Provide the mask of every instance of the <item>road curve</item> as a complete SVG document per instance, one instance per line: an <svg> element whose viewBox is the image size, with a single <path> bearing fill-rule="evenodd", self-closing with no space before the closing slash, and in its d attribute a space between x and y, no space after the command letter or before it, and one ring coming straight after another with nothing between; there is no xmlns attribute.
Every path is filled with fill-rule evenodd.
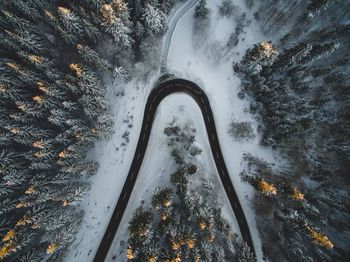
<svg viewBox="0 0 350 262"><path fill-rule="evenodd" d="M187 11L194 7L198 0L190 0L186 2L174 12L171 16L169 20L168 28L165 40L164 41L162 50L161 55L162 59L161 63L162 67L166 68L167 64L168 55L173 35L179 20L180 20Z"/></svg>
<svg viewBox="0 0 350 262"><path fill-rule="evenodd" d="M217 134L213 115L208 98L201 88L192 82L181 79L174 79L162 83L152 90L147 100L141 131L131 166L127 177L115 208L102 240L94 258L94 262L104 261L107 255L124 213L133 190L146 151L150 136L153 123L157 109L162 100L167 96L174 93L185 93L191 96L200 107L205 124L213 157L222 183L237 220L243 240L244 240L255 254L254 248L247 221L229 175L221 150Z"/></svg>

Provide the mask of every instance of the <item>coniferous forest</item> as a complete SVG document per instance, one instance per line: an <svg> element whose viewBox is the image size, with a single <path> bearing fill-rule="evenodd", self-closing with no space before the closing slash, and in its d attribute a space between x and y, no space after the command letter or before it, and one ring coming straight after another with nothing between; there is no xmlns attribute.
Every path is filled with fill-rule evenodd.
<svg viewBox="0 0 350 262"><path fill-rule="evenodd" d="M251 1L247 0L247 5L254 11L254 15L264 33L273 40L259 43L247 51L240 63L234 63L234 70L242 78L241 98L248 96L251 100L250 111L258 117L262 136L261 145L274 148L286 158L287 162L282 170L276 170L269 163L250 155L246 155L247 170L241 174L243 180L251 184L261 193L256 196L254 203L258 218L257 225L262 237L263 252L270 261L346 261L349 256L350 231L349 224L350 183L349 176L350 151L349 70L349 59L350 37L349 17L350 5L349 1L314 0L310 1L287 1L271 0Z"/></svg>
<svg viewBox="0 0 350 262"><path fill-rule="evenodd" d="M115 104L127 83L135 83L135 89L139 90L137 77L149 78L150 72L165 73L164 79L178 74L197 80L208 95L213 111L219 107L216 95L200 76L190 75L190 67L201 61L209 62L213 72L228 60L230 78L237 79L238 97L250 105L245 111L257 121L256 131L249 122L227 122L228 132L239 142L259 139L258 146L279 155L275 164L248 152L243 154L235 188L245 184L253 193L252 200L244 193L244 211L253 210L255 225L249 225L255 243L262 244L255 254L233 229L220 199L216 195L219 191L210 180L204 180L199 160L203 150L196 145L196 129L173 122L163 130L171 162L177 170L168 174L167 184L155 185L148 206L144 202L132 211L128 222L127 235L121 252L126 260L138 262L235 261L349 261L350 253L350 131L350 0L239 0L197 1L177 0L0 0L0 261L64 261L69 247L75 239L86 215L80 203L92 187L90 180L99 171L99 163L90 155L98 141L108 141L115 132L115 112L109 94L114 93ZM182 12L191 12L192 17L181 24L193 26L191 38L194 49L191 53L184 49L185 73L168 69L162 57L162 44L171 22L175 23L170 39L176 30ZM218 33L209 31L216 24L223 25L232 21L230 35L221 43L215 35L228 34L227 27ZM247 32L252 28L259 31L265 40L252 43ZM218 82L214 92L225 92ZM219 144L230 144L223 139ZM225 161L230 161L230 156L225 155Z"/></svg>
<svg viewBox="0 0 350 262"><path fill-rule="evenodd" d="M81 220L82 214L76 207L82 196L90 188L86 178L95 173L98 167L96 162L86 160L86 154L93 146L96 139L108 137L112 130L112 119L110 113L110 105L105 101L106 79L127 80L131 73L130 69L142 39L154 37L163 33L165 29L165 16L173 1L131 1L115 0L111 1L89 0L79 1L11 0L1 2L0 21L0 140L0 233L1 239L0 260L19 261L39 261L43 259L57 260L73 238Z"/></svg>

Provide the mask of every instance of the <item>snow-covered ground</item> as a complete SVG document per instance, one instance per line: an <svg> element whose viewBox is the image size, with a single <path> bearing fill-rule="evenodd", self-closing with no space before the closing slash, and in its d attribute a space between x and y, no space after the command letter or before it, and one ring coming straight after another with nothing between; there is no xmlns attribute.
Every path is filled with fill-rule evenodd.
<svg viewBox="0 0 350 262"><path fill-rule="evenodd" d="M212 181L216 188L217 197L223 208L223 214L231 223L232 230L239 234L239 230L233 213L216 171L214 160L212 156L203 118L201 116L201 111L193 99L187 95L183 94L174 94L164 99L159 106L155 120L152 129L150 139L137 181L130 199L125 213L124 214L115 238L108 255L106 261L127 261L125 253L125 243L122 247L120 242L128 237L127 233L128 222L136 208L144 201L144 207L150 206L150 202L153 190L157 187L171 184L169 183L170 174L176 171L176 165L170 154L170 150L167 144L167 138L163 131L176 117L176 124L183 126L189 123L191 127L196 128L196 145L203 150L201 154L197 156L199 169L198 173L196 174L197 178L204 178Z"/></svg>
<svg viewBox="0 0 350 262"><path fill-rule="evenodd" d="M169 72L180 78L184 78L194 82L204 89L209 98L214 116L223 155L232 180L248 221L259 261L262 261L261 243L256 229L254 213L249 204L249 200L252 196L253 192L249 185L240 181L239 173L243 170L242 155L247 152L265 159L274 163L274 156L271 152L259 146L259 137L246 141L237 142L228 133L229 125L232 121L239 122L246 121L251 123L256 131L257 125L256 120L248 112L248 101L238 99L237 94L239 90L240 80L234 74L232 68L232 61L239 61L246 49L250 47L255 43L265 40L253 22L246 30L246 34L241 34L238 46L227 53L223 47L229 36L235 29L235 17L223 18L218 13L219 0L207 0L210 11L210 26L208 35L204 34L200 45L193 46L193 16L194 8L189 9L180 19L177 23L172 37L168 35L171 39L166 65ZM115 114L115 134L107 141L98 143L94 152L91 157L96 159L100 164L99 172L91 179L92 185L90 192L83 201L81 206L86 212L81 228L65 257L65 261L92 261L94 255L101 240L117 200L130 166L139 136L145 103L148 95L159 75L159 71L148 73L148 79L140 81L135 78L124 87L125 96L116 96L118 90L111 90L108 98L114 105L113 109ZM147 197L155 186L160 186L164 177L147 177L142 169L138 179L131 199L113 247L118 248L120 240L125 239L127 221L130 214L139 204L139 200ZM161 141L151 138L144 162L149 162L144 168L153 169L147 174L167 174L172 167L167 165L159 166L158 158L163 157L155 148ZM178 105L183 104L186 108L193 107L193 102L185 95L177 96L167 98L169 104L176 103L167 112L176 114L179 119L185 115L178 111ZM153 126L152 135L160 132L169 119L165 119L165 102L158 114L156 122ZM200 132L204 133L202 137L206 136L201 115L199 110L194 110L189 116L198 125L202 126ZM203 140L202 144L206 157L210 150L207 146L207 140ZM241 5L242 10L245 10L243 1L236 1L235 5ZM125 131L129 132L128 139L122 137ZM247 10L247 17L252 18L251 14ZM116 254L114 249L110 254Z"/></svg>

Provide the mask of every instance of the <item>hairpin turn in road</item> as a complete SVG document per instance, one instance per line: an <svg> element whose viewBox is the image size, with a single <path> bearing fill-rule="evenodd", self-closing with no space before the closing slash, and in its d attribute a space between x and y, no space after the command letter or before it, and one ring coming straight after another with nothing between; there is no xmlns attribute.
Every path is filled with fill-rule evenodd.
<svg viewBox="0 0 350 262"><path fill-rule="evenodd" d="M255 253L253 244L247 221L229 175L221 150L217 134L213 115L208 98L201 88L192 82L181 79L174 79L162 83L152 90L148 98L145 109L141 131L133 160L127 177L111 218L99 247L94 258L94 262L101 262L105 260L126 208L138 175L147 147L156 111L161 101L167 96L174 93L185 93L191 96L200 107L205 124L213 157L223 186L235 215L239 226L243 241L245 241L251 249L253 253Z"/></svg>

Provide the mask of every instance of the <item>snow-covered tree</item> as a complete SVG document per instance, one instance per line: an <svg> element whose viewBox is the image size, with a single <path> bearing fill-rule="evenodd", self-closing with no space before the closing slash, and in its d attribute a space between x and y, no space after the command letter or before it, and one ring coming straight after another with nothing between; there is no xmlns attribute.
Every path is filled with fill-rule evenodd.
<svg viewBox="0 0 350 262"><path fill-rule="evenodd" d="M311 18L315 17L315 16L320 14L321 11L327 9L327 8L331 3L333 1L325 0L313 0L307 7L307 15Z"/></svg>
<svg viewBox="0 0 350 262"><path fill-rule="evenodd" d="M146 6L144 12L143 19L145 24L146 30L147 30L154 33L155 34L163 34L165 31L167 26L166 22L166 18L164 14L161 10L154 6L150 4L146 4Z"/></svg>
<svg viewBox="0 0 350 262"><path fill-rule="evenodd" d="M77 47L77 49L79 53L82 57L84 61L94 66L98 70L103 70L107 71L112 69L112 65L105 59L101 58L99 54L88 46L83 46L85 45L78 44Z"/></svg>
<svg viewBox="0 0 350 262"><path fill-rule="evenodd" d="M235 8L232 2L232 0L222 0L222 2L219 8L219 11L222 16L229 17L232 15Z"/></svg>
<svg viewBox="0 0 350 262"><path fill-rule="evenodd" d="M238 250L236 258L237 258L237 261L242 262L255 262L256 260L256 259L251 251L251 250L248 245L244 242L240 242L242 243L238 243Z"/></svg>
<svg viewBox="0 0 350 262"><path fill-rule="evenodd" d="M67 8L59 6L58 9L59 18L62 26L62 29L65 33L66 34L70 36L73 41L76 41L84 35L84 30L81 23L79 18L74 12Z"/></svg>
<svg viewBox="0 0 350 262"><path fill-rule="evenodd" d="M260 44L256 45L246 53L245 57L242 60L241 64L243 67L245 72L246 72L253 75L260 73L264 66L269 66L273 64L273 63L276 59L279 53L278 53L277 49L273 46L271 42L261 42Z"/></svg>
<svg viewBox="0 0 350 262"><path fill-rule="evenodd" d="M41 16L39 11L33 2L19 1L10 0L9 2L8 0L8 4L20 14L24 17L34 22L38 22L37 21L40 17Z"/></svg>
<svg viewBox="0 0 350 262"><path fill-rule="evenodd" d="M102 18L103 23L101 24L106 27L106 32L109 32L114 38L117 43L124 47L130 47L133 41L130 36L131 32L130 26L128 22L129 17L128 12L129 12L127 6L123 1L115 0L110 4L106 4L102 5L100 11Z"/></svg>
<svg viewBox="0 0 350 262"><path fill-rule="evenodd" d="M206 0L200 0L196 6L195 9L195 14L194 12L195 17L202 18L206 18L208 15L209 11L207 7L206 6Z"/></svg>
<svg viewBox="0 0 350 262"><path fill-rule="evenodd" d="M170 10L173 5L174 5L175 1L176 0L162 0L160 4L160 9L165 13L169 13Z"/></svg>
<svg viewBox="0 0 350 262"><path fill-rule="evenodd" d="M123 22L120 18L116 18L107 28L106 31L110 33L114 38L115 42L119 44L124 47L130 47L132 43L132 40L130 36L131 32L131 29L126 25Z"/></svg>

